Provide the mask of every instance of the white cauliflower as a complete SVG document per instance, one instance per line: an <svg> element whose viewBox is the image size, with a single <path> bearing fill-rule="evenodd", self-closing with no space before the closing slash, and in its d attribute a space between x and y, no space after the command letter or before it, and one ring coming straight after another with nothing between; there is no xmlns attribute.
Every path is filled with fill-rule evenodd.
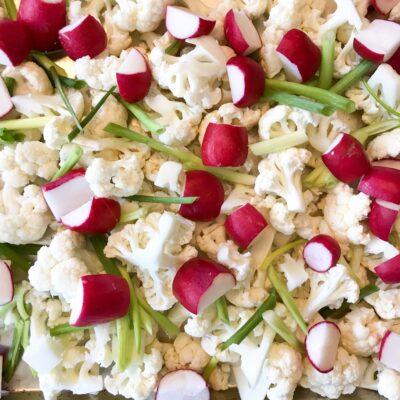
<svg viewBox="0 0 400 400"><path fill-rule="evenodd" d="M1 180L4 184L9 185L16 188L21 188L27 185L30 180L30 176L23 171L22 170L17 163L15 159L15 148L12 146L5 146L0 152L0 166Z"/></svg>
<svg viewBox="0 0 400 400"><path fill-rule="evenodd" d="M389 288L385 290L382 289L375 293L367 297L366 297L365 301L374 307L375 310L379 317L386 320L390 320L400 318L400 288Z"/></svg>
<svg viewBox="0 0 400 400"><path fill-rule="evenodd" d="M237 282L243 281L248 277L251 272L251 253L247 252L239 252L239 248L234 243L234 242L230 240L220 245L218 250L217 257L218 262L226 266L231 269L235 276Z"/></svg>
<svg viewBox="0 0 400 400"><path fill-rule="evenodd" d="M292 258L289 254L285 254L283 262L278 264L278 268L284 275L287 281L287 285L289 292L303 285L308 279L308 275L305 269L305 264L302 258L297 259Z"/></svg>
<svg viewBox="0 0 400 400"><path fill-rule="evenodd" d="M208 383L213 390L218 391L224 391L229 389L232 385L230 381L231 371L231 366L228 364L219 364L214 370L211 374L208 380Z"/></svg>
<svg viewBox="0 0 400 400"><path fill-rule="evenodd" d="M369 143L367 149L369 157L374 160L378 160L388 158L394 158L400 155L400 129L395 129L395 130L382 134L378 136Z"/></svg>
<svg viewBox="0 0 400 400"><path fill-rule="evenodd" d="M113 361L112 346L112 335L114 332L114 326L112 323L102 324L93 327L93 329L90 333L90 339L85 343L85 347L89 352L86 357L87 360L99 364L102 368L107 368L111 365Z"/></svg>
<svg viewBox="0 0 400 400"><path fill-rule="evenodd" d="M59 150L64 145L68 143L68 134L74 129L75 125L73 118L70 116L56 116L51 119L45 126L43 130L43 138L47 146L50 148Z"/></svg>
<svg viewBox="0 0 400 400"><path fill-rule="evenodd" d="M378 380L377 389L379 394L389 400L400 400L400 374L393 370L388 368L384 368L383 370L378 373Z"/></svg>
<svg viewBox="0 0 400 400"><path fill-rule="evenodd" d="M207 254L211 258L216 257L219 248L222 244L226 242L227 238L224 222L221 217L216 220L212 222L206 223L201 223L197 224L195 235L195 239L198 246L201 251Z"/></svg>
<svg viewBox="0 0 400 400"><path fill-rule="evenodd" d="M183 191L184 176L183 165L177 162L173 161L165 161L161 166L155 177L154 182L155 186L166 189L170 191L175 192L181 194Z"/></svg>
<svg viewBox="0 0 400 400"><path fill-rule="evenodd" d="M119 56L123 50L127 50L132 44L132 38L129 31L122 29L115 23L114 18L115 14L112 10L104 12L104 27L106 31L107 35L108 42L107 49L110 55Z"/></svg>
<svg viewBox="0 0 400 400"><path fill-rule="evenodd" d="M289 211L287 204L280 202L276 202L271 208L269 214L269 219L271 224L277 231L286 235L290 235L294 233L296 228L294 221L295 213Z"/></svg>

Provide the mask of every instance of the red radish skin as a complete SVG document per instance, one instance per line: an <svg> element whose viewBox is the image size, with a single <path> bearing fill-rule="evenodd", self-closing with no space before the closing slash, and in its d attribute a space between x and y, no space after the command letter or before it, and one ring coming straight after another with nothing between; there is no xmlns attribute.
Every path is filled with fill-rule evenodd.
<svg viewBox="0 0 400 400"><path fill-rule="evenodd" d="M85 169L81 168L79 169L73 170L56 180L48 183L42 186L42 192L46 202L57 221L61 221L61 217L71 212L91 200L94 195L90 188L89 184L85 178Z"/></svg>
<svg viewBox="0 0 400 400"><path fill-rule="evenodd" d="M398 159L381 159L383 160L375 161L372 164L373 166L382 167L392 168L398 170L400 170L400 160Z"/></svg>
<svg viewBox="0 0 400 400"><path fill-rule="evenodd" d="M374 166L366 175L363 176L358 185L358 190L363 193L375 198L396 204L400 204L400 170L384 167L378 167Z"/></svg>
<svg viewBox="0 0 400 400"><path fill-rule="evenodd" d="M330 321L322 321L310 327L305 340L305 346L307 357L311 365L320 373L328 373L333 370L335 364L341 333L337 324Z"/></svg>
<svg viewBox="0 0 400 400"><path fill-rule="evenodd" d="M303 250L303 257L306 263L313 271L322 273L327 272L331 268L336 265L340 258L341 254L341 249L339 243L335 239L330 236L321 234L314 237L307 242Z"/></svg>
<svg viewBox="0 0 400 400"><path fill-rule="evenodd" d="M213 175L205 171L188 171L186 174L186 178L183 196L193 196L200 197L192 204L185 204L180 206L179 213L180 215L188 219L195 221L210 221L218 217L220 213L221 207L224 201L224 188L220 181Z"/></svg>
<svg viewBox="0 0 400 400"><path fill-rule="evenodd" d="M4 20L0 20L0 65L10 66L18 66L27 58L32 48L32 43L24 24L18 21Z"/></svg>
<svg viewBox="0 0 400 400"><path fill-rule="evenodd" d="M248 134L247 129L243 127L226 124L209 123L206 130L202 144L201 150L203 163L208 166L225 167L235 167L242 166L246 161L248 154Z"/></svg>
<svg viewBox="0 0 400 400"><path fill-rule="evenodd" d="M78 293L75 301L73 305L70 320L70 325L78 327L97 325L109 322L125 316L129 310L130 302L130 293L128 284L124 278L115 275L105 274L98 274L96 275L87 275L80 278Z"/></svg>
<svg viewBox="0 0 400 400"><path fill-rule="evenodd" d="M152 81L152 73L150 68L146 59L139 50L133 48L128 55L118 70L116 75L119 91L122 98L128 102L131 103L137 102L143 100L149 92Z"/></svg>
<svg viewBox="0 0 400 400"><path fill-rule="evenodd" d="M264 72L261 66L255 60L242 56L237 56L230 59L227 63L227 71L232 95L233 103L238 107L248 107L253 105L258 102L264 91L265 87L265 81Z"/></svg>
<svg viewBox="0 0 400 400"><path fill-rule="evenodd" d="M371 166L370 162L363 146L359 141L349 134L341 133L336 138L326 152L322 154L322 159L324 163L333 175L342 182L349 183L353 183L370 170Z"/></svg>
<svg viewBox="0 0 400 400"><path fill-rule="evenodd" d="M253 206L249 202L228 216L225 222L225 227L228 234L239 247L243 249L247 249L264 229L268 226L267 222L262 214Z"/></svg>
<svg viewBox="0 0 400 400"><path fill-rule="evenodd" d="M250 18L242 11L237 11L232 9L225 15L224 27L225 37L231 48L235 51L237 55L246 56L258 50L262 45L260 37Z"/></svg>
<svg viewBox="0 0 400 400"><path fill-rule="evenodd" d="M380 362L386 366L399 372L400 372L400 335L394 332L387 331L382 339L381 343L378 357Z"/></svg>
<svg viewBox="0 0 400 400"><path fill-rule="evenodd" d="M70 58L74 60L87 56L94 58L105 50L107 46L107 35L103 27L99 21L91 15L89 15L80 19L76 22L65 27L59 31L59 39L62 46Z"/></svg>
<svg viewBox="0 0 400 400"><path fill-rule="evenodd" d="M388 14L399 2L399 0L372 0L371 2L376 11L384 15Z"/></svg>
<svg viewBox="0 0 400 400"><path fill-rule="evenodd" d="M310 38L306 33L298 29L290 29L283 37L276 50L285 70L286 75L289 80L300 83L306 82L315 75L319 68L321 63L321 52L319 48Z"/></svg>
<svg viewBox="0 0 400 400"><path fill-rule="evenodd" d="M194 314L199 314L203 311L236 285L236 281L234 276L227 267L209 259L201 258L195 258L186 262L180 267L175 276L172 287L174 296L187 310Z"/></svg>
<svg viewBox="0 0 400 400"><path fill-rule="evenodd" d="M108 232L115 228L120 219L121 213L121 205L115 200L107 198L93 198L80 207L61 217L62 224L74 231L86 234L103 234Z"/></svg>
<svg viewBox="0 0 400 400"><path fill-rule="evenodd" d="M398 205L380 200L374 200L371 206L371 210L368 216L368 225L372 233L380 239L386 241L388 241L391 232L400 210L400 206Z"/></svg>
<svg viewBox="0 0 400 400"><path fill-rule="evenodd" d="M65 0L21 0L17 18L19 21L23 22L27 29L31 38L33 44L33 48L40 51L49 51L57 49L60 45L58 35L59 30L63 28L66 24L66 4Z"/></svg>
<svg viewBox="0 0 400 400"><path fill-rule="evenodd" d="M13 108L13 103L12 103L10 95L6 86L3 80L0 77L0 118L1 118L7 115Z"/></svg>
<svg viewBox="0 0 400 400"><path fill-rule="evenodd" d="M6 262L0 260L0 306L2 306L9 303L13 300L14 296L14 286L12 274L10 267Z"/></svg>
<svg viewBox="0 0 400 400"><path fill-rule="evenodd" d="M393 284L400 283L400 254L388 260L387 260L375 267L375 271L382 281L388 284Z"/></svg>
<svg viewBox="0 0 400 400"><path fill-rule="evenodd" d="M400 46L399 48L394 54L388 61L387 63L399 74L400 74Z"/></svg>
<svg viewBox="0 0 400 400"><path fill-rule="evenodd" d="M355 36L353 44L354 49L361 57L374 62L385 62L392 57L400 46L400 25L391 21L375 19L367 27L358 32Z"/></svg>
<svg viewBox="0 0 400 400"><path fill-rule="evenodd" d="M216 21L207 18L197 14L186 8L173 6L168 6L166 13L166 27L169 33L176 39L183 40L207 35L215 28Z"/></svg>
<svg viewBox="0 0 400 400"><path fill-rule="evenodd" d="M191 370L185 370L181 369L169 373L163 376L160 381L155 396L155 400L210 400L210 392L206 382L202 376L196 372Z"/></svg>

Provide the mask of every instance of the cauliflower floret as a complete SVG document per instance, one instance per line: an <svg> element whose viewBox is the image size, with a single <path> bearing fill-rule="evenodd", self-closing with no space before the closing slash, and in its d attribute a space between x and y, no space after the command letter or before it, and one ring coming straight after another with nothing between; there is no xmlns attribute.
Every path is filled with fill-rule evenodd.
<svg viewBox="0 0 400 400"><path fill-rule="evenodd" d="M27 174L20 168L15 159L15 148L11 146L5 146L0 152L0 166L1 180L4 184L9 185L16 188L21 188L25 186L29 183L30 179L29 175Z"/></svg>
<svg viewBox="0 0 400 400"><path fill-rule="evenodd" d="M287 285L289 292L303 285L308 279L308 275L305 269L305 264L302 258L297 259L292 258L289 254L284 254L284 261L278 265L279 270L284 274L287 281Z"/></svg>
<svg viewBox="0 0 400 400"><path fill-rule="evenodd" d="M121 28L115 23L114 18L115 13L111 10L104 13L104 27L106 31L107 35L108 43L107 48L110 55L119 56L123 50L127 49L131 46L132 42L132 38L129 32Z"/></svg>
<svg viewBox="0 0 400 400"><path fill-rule="evenodd" d="M380 290L367 297L366 297L365 301L374 307L375 310L379 317L386 320L390 320L400 318L400 288L390 288L386 290Z"/></svg>
<svg viewBox="0 0 400 400"><path fill-rule="evenodd" d="M294 233L296 228L293 220L295 216L295 213L289 211L287 205L281 202L276 202L270 210L269 215L270 222L273 227L279 232L283 233L285 235L290 235Z"/></svg>
<svg viewBox="0 0 400 400"><path fill-rule="evenodd" d="M113 361L113 357L111 345L113 329L113 325L109 323L107 324L101 324L94 327L90 334L90 339L86 342L85 347L89 352L86 357L87 360L99 364L102 368L107 368L111 365Z"/></svg>
<svg viewBox="0 0 400 400"><path fill-rule="evenodd" d="M62 146L68 143L68 135L73 129L75 125L73 118L70 116L56 116L51 119L45 126L43 130L43 137L46 144L49 148L60 150Z"/></svg>
<svg viewBox="0 0 400 400"><path fill-rule="evenodd" d="M25 187L22 192L6 184L0 192L0 243L21 244L32 243L42 238L51 220L51 216L39 186L31 185Z"/></svg>
<svg viewBox="0 0 400 400"><path fill-rule="evenodd" d="M208 223L204 223L198 224L195 235L195 239L199 249L205 253L210 257L214 257L217 255L220 245L226 242L226 232L223 221L220 217L216 222Z"/></svg>
<svg viewBox="0 0 400 400"><path fill-rule="evenodd" d="M379 394L389 400L400 400L400 374L393 370L388 368L384 368L381 372L378 373L378 380L377 389Z"/></svg>
<svg viewBox="0 0 400 400"><path fill-rule="evenodd" d="M243 281L248 277L251 272L251 253L247 252L239 252L239 248L235 245L233 241L228 241L219 246L217 256L218 262L230 268L235 275L237 282Z"/></svg>
<svg viewBox="0 0 400 400"><path fill-rule="evenodd" d="M215 391L223 391L227 390L231 386L230 383L231 368L229 364L224 364L217 366L209 377L208 382L211 388Z"/></svg>
<svg viewBox="0 0 400 400"><path fill-rule="evenodd" d="M396 129L392 131L378 136L369 143L368 148L368 154L370 158L374 160L378 160L388 158L394 158L400 155L400 129Z"/></svg>
<svg viewBox="0 0 400 400"><path fill-rule="evenodd" d="M154 180L154 184L158 187L167 189L167 190L181 194L183 192L184 174L183 169L183 165L174 161L168 161L163 163L158 171Z"/></svg>

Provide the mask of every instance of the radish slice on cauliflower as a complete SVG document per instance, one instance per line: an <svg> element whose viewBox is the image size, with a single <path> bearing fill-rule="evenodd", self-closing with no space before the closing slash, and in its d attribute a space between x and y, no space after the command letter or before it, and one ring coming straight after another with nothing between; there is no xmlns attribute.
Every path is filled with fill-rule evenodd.
<svg viewBox="0 0 400 400"><path fill-rule="evenodd" d="M10 303L13 299L14 295L14 286L13 282L12 273L9 265L5 261L0 261L0 306Z"/></svg>
<svg viewBox="0 0 400 400"><path fill-rule="evenodd" d="M400 283L400 254L394 257L387 260L375 267L375 271L382 281L388 284L393 284Z"/></svg>
<svg viewBox="0 0 400 400"><path fill-rule="evenodd" d="M321 234L314 237L306 243L303 252L303 256L306 263L310 268L316 272L327 272L331 268L336 265L341 255L341 250L340 246L336 240L330 236Z"/></svg>
<svg viewBox="0 0 400 400"><path fill-rule="evenodd" d="M376 236L382 240L386 241L388 240L394 224L399 214L400 209L400 205L377 199L372 202L370 214L368 216L368 225L372 233Z"/></svg>
<svg viewBox="0 0 400 400"><path fill-rule="evenodd" d="M400 372L400 335L394 332L387 331L383 338L380 346L379 355L379 361L386 366L399 372Z"/></svg>

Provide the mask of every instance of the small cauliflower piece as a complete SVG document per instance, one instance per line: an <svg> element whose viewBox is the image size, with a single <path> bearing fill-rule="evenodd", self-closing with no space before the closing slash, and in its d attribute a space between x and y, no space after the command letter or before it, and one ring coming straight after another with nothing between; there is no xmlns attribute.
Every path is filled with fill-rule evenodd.
<svg viewBox="0 0 400 400"><path fill-rule="evenodd" d="M75 125L72 116L56 116L51 119L45 126L43 130L43 138L46 144L49 148L54 149L61 150L62 146L68 143L68 135L73 129Z"/></svg>
<svg viewBox="0 0 400 400"><path fill-rule="evenodd" d="M223 220L220 218L215 221L208 223L203 223L197 224L195 235L195 239L199 249L205 253L212 258L216 256L219 248L222 244L226 242L227 236Z"/></svg>
<svg viewBox="0 0 400 400"><path fill-rule="evenodd" d="M231 367L229 364L219 364L214 370L211 374L207 382L214 391L223 391L228 390L231 385L230 383Z"/></svg>
<svg viewBox="0 0 400 400"><path fill-rule="evenodd" d="M180 194L184 193L183 192L184 176L183 165L177 162L173 161L165 161L161 166L155 177L154 184L156 186Z"/></svg>
<svg viewBox="0 0 400 400"><path fill-rule="evenodd" d="M288 210L287 204L280 202L276 202L271 208L269 212L269 219L272 226L279 232L285 235L292 235L295 231L296 227L294 221L295 213Z"/></svg>
<svg viewBox="0 0 400 400"><path fill-rule="evenodd" d="M243 281L248 277L251 272L251 253L247 252L239 252L239 248L234 243L234 242L230 240L220 245L218 250L217 257L218 262L228 267L234 274L237 282Z"/></svg>
<svg viewBox="0 0 400 400"><path fill-rule="evenodd" d="M373 160L378 160L388 158L394 158L400 155L400 129L395 129L395 130L382 134L378 136L369 143L367 150L369 157Z"/></svg>
<svg viewBox="0 0 400 400"><path fill-rule="evenodd" d="M379 317L385 320L390 320L400 318L400 288L389 288L385 290L382 289L375 293L367 297L366 297L365 301L374 307L375 310Z"/></svg>
<svg viewBox="0 0 400 400"><path fill-rule="evenodd" d="M400 396L400 374L393 370L388 368L384 368L383 370L378 373L378 378L377 389L379 394L389 400L399 400Z"/></svg>
<svg viewBox="0 0 400 400"><path fill-rule="evenodd" d="M305 264L302 258L297 259L292 258L289 254L285 254L283 262L278 264L278 269L284 274L287 281L287 286L289 291L292 291L297 288L303 285L309 278L307 273L305 269Z"/></svg>
<svg viewBox="0 0 400 400"><path fill-rule="evenodd" d="M5 146L0 152L0 168L1 180L4 184L9 185L16 188L21 188L25 186L29 183L30 179L29 175L27 174L20 168L15 159L15 148L12 146Z"/></svg>
<svg viewBox="0 0 400 400"><path fill-rule="evenodd" d="M128 49L132 44L132 38L129 32L120 28L115 22L115 14L112 10L104 12L104 27L106 31L108 40L107 49L110 55L119 56L123 51Z"/></svg>

